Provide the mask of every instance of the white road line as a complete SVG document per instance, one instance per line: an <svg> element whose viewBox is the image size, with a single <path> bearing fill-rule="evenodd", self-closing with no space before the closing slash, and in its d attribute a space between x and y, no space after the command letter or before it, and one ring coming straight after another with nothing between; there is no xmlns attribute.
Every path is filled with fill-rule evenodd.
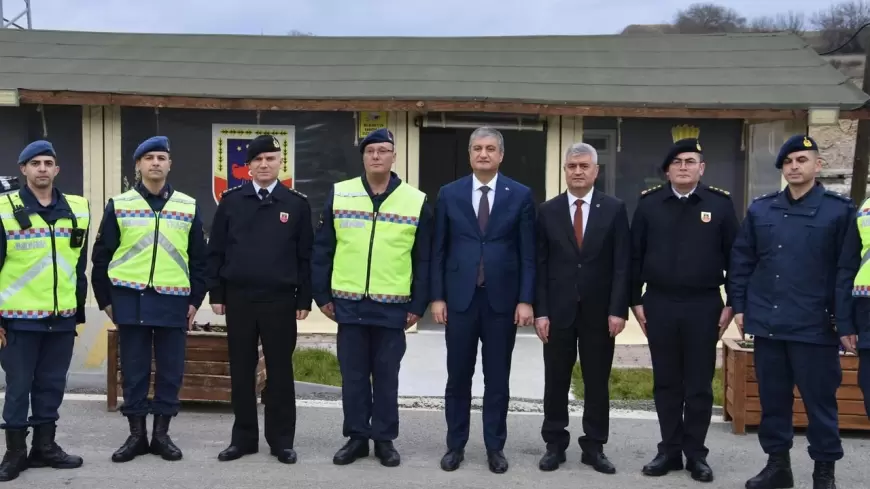
<svg viewBox="0 0 870 489"><path fill-rule="evenodd" d="M655 412L642 410L628 410L614 409L609 412L612 419L657 420L657 416ZM341 409L341 401L323 400L305 400L301 399L296 401L297 407L303 407ZM64 396L64 401L106 402L106 396L101 394L85 394L71 393ZM407 407L399 405L401 410L410 411L437 412L443 412L442 409L433 408ZM541 412L510 412L510 415L542 416ZM569 417L582 417L582 411L569 412ZM725 423L719 416L712 418L712 423ZM480 411L473 408L474 412Z"/></svg>

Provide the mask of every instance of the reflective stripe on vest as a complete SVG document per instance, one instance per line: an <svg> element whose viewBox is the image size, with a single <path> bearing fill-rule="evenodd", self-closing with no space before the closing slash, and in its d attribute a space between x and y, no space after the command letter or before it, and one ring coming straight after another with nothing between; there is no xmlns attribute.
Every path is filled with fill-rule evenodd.
<svg viewBox="0 0 870 489"><path fill-rule="evenodd" d="M375 213L372 201L359 177L334 184L333 218L336 240L336 245L331 282L332 297L350 300L360 300L365 297L384 303L406 303L411 300L412 262L411 252L413 248L421 209L426 196L420 191L404 183L395 188Z"/></svg>
<svg viewBox="0 0 870 489"><path fill-rule="evenodd" d="M109 276L114 286L143 290L149 286L161 294L186 296L190 294L190 284L187 248L190 230L195 213L195 199L174 190L161 212L156 215L147 202L136 189L132 189L112 199L120 232L120 244L109 265Z"/></svg>
<svg viewBox="0 0 870 489"><path fill-rule="evenodd" d="M862 244L860 267L854 281L852 295L857 296L866 297L870 296L870 198L867 198L857 213L857 225Z"/></svg>
<svg viewBox="0 0 870 489"><path fill-rule="evenodd" d="M32 226L24 231L13 215L13 205L22 205L19 195L0 198L0 220L4 226L6 242L5 259L0 274L0 316L9 319L40 319L52 316L73 317L77 310L77 278L75 269L83 247L71 248L70 241L73 227L72 218L63 218L50 225L36 213L28 214ZM76 219L76 228L88 230L90 219L88 201L82 197L73 195L63 195Z"/></svg>

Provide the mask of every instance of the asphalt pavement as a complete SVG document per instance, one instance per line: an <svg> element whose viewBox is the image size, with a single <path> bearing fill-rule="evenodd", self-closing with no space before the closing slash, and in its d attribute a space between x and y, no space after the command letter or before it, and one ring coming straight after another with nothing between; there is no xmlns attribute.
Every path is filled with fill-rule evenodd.
<svg viewBox="0 0 870 489"><path fill-rule="evenodd" d="M495 475L487 471L479 412L472 415L471 436L463 465L454 473L443 472L438 465L444 449L444 414L439 411L401 410L401 434L395 445L404 458L397 468L383 468L373 456L339 468L331 463L332 456L341 444L341 409L317 405L299 408L296 447L300 459L296 465L283 465L269 455L266 443L261 438L260 453L231 462L217 462L216 455L227 445L233 418L226 406L187 407L173 423L170 433L184 453L184 460L169 463L151 454L122 465L110 462L110 455L126 438L126 422L119 413L107 413L104 402L66 400L62 407L58 441L70 452L83 456L86 464L77 470L28 469L17 480L1 484L3 488L47 488L116 489L120 488L225 489L255 489L278 487L296 487L308 489L466 488L471 489L553 487L596 489L615 488L742 488L745 480L761 469L764 459L755 435L733 435L728 425L717 421L710 429L709 444L711 451L709 458L717 479L708 485L693 481L685 470L659 478L642 477L639 469L653 456L659 428L654 420L621 418L612 420L610 441L605 450L619 471L614 475L602 475L579 463L579 450L575 443L569 450L567 463L555 472L543 473L536 467L544 448L540 438L540 414L511 414L508 421L509 436L505 452L511 466L507 474ZM846 458L837 466L838 488L864 488L870 478L870 465L866 461L870 440L857 436L844 440ZM797 488L810 488L812 465L807 456L805 437L798 436L792 454ZM581 418L571 418L572 437L576 440Z"/></svg>

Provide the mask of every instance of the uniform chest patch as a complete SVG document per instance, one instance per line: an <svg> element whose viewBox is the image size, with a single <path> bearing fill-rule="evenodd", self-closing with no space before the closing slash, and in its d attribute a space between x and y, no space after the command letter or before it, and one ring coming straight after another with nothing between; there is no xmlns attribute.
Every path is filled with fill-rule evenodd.
<svg viewBox="0 0 870 489"><path fill-rule="evenodd" d="M285 223L287 223L289 219L289 214L286 212L280 212L279 216L280 222Z"/></svg>
<svg viewBox="0 0 870 489"><path fill-rule="evenodd" d="M701 221L705 223L706 223L710 222L712 218L711 213L706 211L702 211L701 214Z"/></svg>
<svg viewBox="0 0 870 489"><path fill-rule="evenodd" d="M365 228L365 222L361 220L339 220L339 228Z"/></svg>
<svg viewBox="0 0 870 489"><path fill-rule="evenodd" d="M41 240L37 241L16 241L14 247L17 250L21 251L46 248L48 244L44 241Z"/></svg>

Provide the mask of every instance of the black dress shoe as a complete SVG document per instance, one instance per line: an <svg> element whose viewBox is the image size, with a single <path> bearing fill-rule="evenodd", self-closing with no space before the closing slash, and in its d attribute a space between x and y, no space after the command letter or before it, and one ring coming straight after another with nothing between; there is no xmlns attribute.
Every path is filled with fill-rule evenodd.
<svg viewBox="0 0 870 489"><path fill-rule="evenodd" d="M712 470L708 464L702 457L698 459L687 459L686 470L690 472L692 478L697 481L704 482L712 482L714 478Z"/></svg>
<svg viewBox="0 0 870 489"><path fill-rule="evenodd" d="M374 444L374 451L375 455L380 461L383 466L390 467L394 467L399 465L401 460L400 456L398 452L391 441L376 441Z"/></svg>
<svg viewBox="0 0 870 489"><path fill-rule="evenodd" d="M219 461L231 461L236 460L246 455L253 454L258 452L258 448L248 449L244 448L240 446L231 444L228 448L219 453L218 458Z"/></svg>
<svg viewBox="0 0 870 489"><path fill-rule="evenodd" d="M508 469L508 463L502 451L500 450L493 450L487 452L488 464L491 472L498 474L505 473Z"/></svg>
<svg viewBox="0 0 870 489"><path fill-rule="evenodd" d="M270 451L271 455L276 457L279 462L286 464L295 464L297 460L297 455L295 450L287 448L281 449L272 448Z"/></svg>
<svg viewBox="0 0 870 489"><path fill-rule="evenodd" d="M447 471L452 471L456 470L464 459L464 450L451 450L446 453L442 458L440 464L442 470Z"/></svg>
<svg viewBox="0 0 870 489"><path fill-rule="evenodd" d="M566 455L564 451L557 451L548 449L539 462L539 469L543 471L553 471L559 468L561 464L566 462Z"/></svg>
<svg viewBox="0 0 870 489"><path fill-rule="evenodd" d="M683 464L682 455L671 456L660 453L649 463L643 467L642 472L644 475L651 476L663 476L671 471L683 469Z"/></svg>
<svg viewBox="0 0 870 489"><path fill-rule="evenodd" d="M606 474L616 474L616 468L607 458L602 452L588 452L584 451L581 456L581 463L591 466L598 472Z"/></svg>
<svg viewBox="0 0 870 489"><path fill-rule="evenodd" d="M346 444L337 451L333 458L333 463L336 465L347 465L361 458L369 456L369 445L368 440L362 439L350 439Z"/></svg>

